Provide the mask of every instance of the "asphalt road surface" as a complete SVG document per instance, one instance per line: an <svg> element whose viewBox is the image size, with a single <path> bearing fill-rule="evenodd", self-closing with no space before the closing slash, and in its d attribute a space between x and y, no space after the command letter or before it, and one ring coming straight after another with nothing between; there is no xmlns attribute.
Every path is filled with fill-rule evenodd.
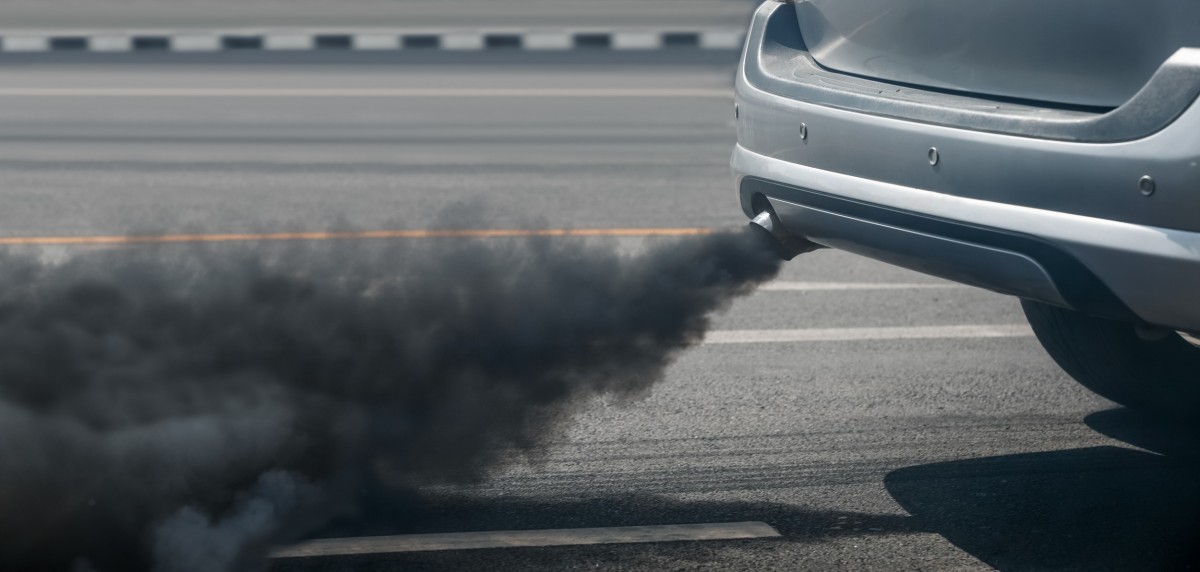
<svg viewBox="0 0 1200 572"><path fill-rule="evenodd" d="M590 403L533 465L518 459L476 487L433 489L325 537L762 522L781 536L746 539L440 550L275 560L272 570L797 569L827 570L1112 569L1180 568L1194 553L1200 503L1195 441L1188 432L1139 417L1081 389L1056 367L1025 329L1016 299L938 280L835 251L819 251L790 262L779 280L718 316L712 341L684 354L653 392L631 403ZM268 232L305 230L421 228L452 209L489 228L692 228L743 225L726 165L734 138L730 62L526 64L511 58L449 65L307 65L300 63L149 65L74 64L0 67L0 235L9 239L156 232ZM64 255L77 246L40 247L49 255ZM659 238L627 238L630 248Z"/></svg>

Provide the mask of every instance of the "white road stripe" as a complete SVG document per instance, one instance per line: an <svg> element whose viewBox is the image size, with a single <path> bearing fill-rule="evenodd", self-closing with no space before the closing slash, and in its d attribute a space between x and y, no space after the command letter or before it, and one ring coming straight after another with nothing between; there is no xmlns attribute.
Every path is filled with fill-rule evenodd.
<svg viewBox="0 0 1200 572"><path fill-rule="evenodd" d="M221 38L216 35L210 34L191 34L187 35L179 35L171 38L171 50L177 52L212 52L221 50Z"/></svg>
<svg viewBox="0 0 1200 572"><path fill-rule="evenodd" d="M645 50L658 49L662 47L662 37L661 33L642 32L619 32L612 35L612 48L618 50Z"/></svg>
<svg viewBox="0 0 1200 572"><path fill-rule="evenodd" d="M130 37L118 35L112 35L110 36L93 36L89 38L89 47L92 52L129 52L132 48L132 41Z"/></svg>
<svg viewBox="0 0 1200 572"><path fill-rule="evenodd" d="M526 50L568 50L573 48L573 40L572 35L564 32L543 32L541 33L531 33L523 35L523 45Z"/></svg>
<svg viewBox="0 0 1200 572"><path fill-rule="evenodd" d="M397 50L402 48L400 37L396 34L368 33L354 34L352 42L354 49L367 51L372 50Z"/></svg>
<svg viewBox="0 0 1200 572"><path fill-rule="evenodd" d="M461 32L462 33L450 33L441 35L441 47L445 50L482 50L484 47L484 39L482 33Z"/></svg>
<svg viewBox="0 0 1200 572"><path fill-rule="evenodd" d="M309 50L314 49L315 43L313 36L308 34L274 34L263 37L263 48L267 50L276 51L286 51Z"/></svg>
<svg viewBox="0 0 1200 572"><path fill-rule="evenodd" d="M744 36L742 32L737 30L715 30L701 33L700 40L701 47L707 49L736 49L741 48L744 40Z"/></svg>
<svg viewBox="0 0 1200 572"><path fill-rule="evenodd" d="M779 537L779 532L764 522L735 522L695 524L566 529L424 534L313 540L277 550L271 554L276 558L292 558L322 556L500 548L634 543L739 539Z"/></svg>
<svg viewBox="0 0 1200 572"><path fill-rule="evenodd" d="M3 51L8 52L40 52L49 50L49 38L41 37L9 36L5 36L2 43Z"/></svg>
<svg viewBox="0 0 1200 572"><path fill-rule="evenodd" d="M773 281L760 286L758 290L771 291L826 291L849 290L907 290L936 289L965 289L967 286L951 283L879 283L857 282L814 282L792 281Z"/></svg>
<svg viewBox="0 0 1200 572"><path fill-rule="evenodd" d="M623 97L645 98L652 97L695 98L733 98L729 89L645 88L614 89L604 88L589 89L573 88L487 88L441 89L419 88L97 88L79 87L75 88L0 88L0 97L415 97L545 97L549 98L590 97L604 98Z"/></svg>
<svg viewBox="0 0 1200 572"><path fill-rule="evenodd" d="M967 325L945 326L887 327L756 330L725 330L709 332L703 342L710 344L729 344L877 340L987 338L1018 337L1033 336L1032 330L1025 324L1004 325Z"/></svg>

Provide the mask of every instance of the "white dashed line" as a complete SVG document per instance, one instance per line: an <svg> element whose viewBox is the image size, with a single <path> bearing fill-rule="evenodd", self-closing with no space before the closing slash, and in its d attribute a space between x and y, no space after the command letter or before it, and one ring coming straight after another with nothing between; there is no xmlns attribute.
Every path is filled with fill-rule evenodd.
<svg viewBox="0 0 1200 572"><path fill-rule="evenodd" d="M115 35L113 36L95 36L90 39L90 46L92 51L99 52L128 52L132 50L132 42L131 37Z"/></svg>
<svg viewBox="0 0 1200 572"><path fill-rule="evenodd" d="M62 51L125 52L307 51L332 49L345 50L401 50L411 48L458 51L507 50L565 50L576 49L651 50L670 49L735 50L741 48L745 31L739 27L689 30L640 28L624 30L533 29L409 30L368 28L355 30L323 30L287 29L270 31L237 29L167 32L146 30L100 31L0 31L0 52L58 52Z"/></svg>
<svg viewBox="0 0 1200 572"><path fill-rule="evenodd" d="M484 41L483 34L479 33L474 33L467 32L463 33L454 33L446 34L441 36L441 47L445 50L482 50L484 47Z"/></svg>
<svg viewBox="0 0 1200 572"><path fill-rule="evenodd" d="M624 32L613 34L612 43L613 49L622 50L653 50L662 48L662 38L660 34L644 32Z"/></svg>
<svg viewBox="0 0 1200 572"><path fill-rule="evenodd" d="M41 52L48 51L49 47L49 38L41 37L7 36L3 38L3 50L7 52Z"/></svg>
<svg viewBox="0 0 1200 572"><path fill-rule="evenodd" d="M571 34L560 32L556 33L550 32L548 33L532 33L524 36L524 48L528 50L568 50L573 48L573 38Z"/></svg>
<svg viewBox="0 0 1200 572"><path fill-rule="evenodd" d="M221 50L221 40L218 36L203 34L197 34L193 35L181 35L171 38L172 51L179 52L213 52ZM8 45L6 37L4 45L6 50Z"/></svg>
<svg viewBox="0 0 1200 572"><path fill-rule="evenodd" d="M857 282L808 282L786 281L777 281L764 284L759 289L765 291L828 291L851 290L912 290L935 289L965 289L967 286L951 283L879 283Z"/></svg>
<svg viewBox="0 0 1200 572"><path fill-rule="evenodd" d="M274 558L293 558L369 554L501 548L638 543L745 539L779 537L779 532L764 522L735 522L692 524L616 527L426 534L313 540L273 551Z"/></svg>
<svg viewBox="0 0 1200 572"><path fill-rule="evenodd" d="M376 51L396 50L401 49L401 40L398 36L382 34L357 34L353 36L353 49L367 51L378 50Z"/></svg>
<svg viewBox="0 0 1200 572"><path fill-rule="evenodd" d="M274 51L295 51L310 50L314 49L314 38L309 35L297 34L295 35L275 35L265 37L263 45L264 49Z"/></svg>
<svg viewBox="0 0 1200 572"><path fill-rule="evenodd" d="M759 330L725 330L708 332L703 342L708 344L731 344L764 343L843 341L878 340L990 338L1025 337L1034 335L1026 324L1005 325L967 325L945 326L889 327L833 328Z"/></svg>

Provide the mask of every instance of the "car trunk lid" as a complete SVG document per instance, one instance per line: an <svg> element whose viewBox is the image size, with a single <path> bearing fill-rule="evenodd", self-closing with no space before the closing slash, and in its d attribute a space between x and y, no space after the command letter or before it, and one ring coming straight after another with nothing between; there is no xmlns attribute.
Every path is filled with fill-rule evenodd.
<svg viewBox="0 0 1200 572"><path fill-rule="evenodd" d="M1159 66L1180 47L1200 47L1200 0L797 0L797 13L805 43L818 63L835 70L888 81L995 96L1079 106L1110 108L1119 106L1140 89Z"/></svg>

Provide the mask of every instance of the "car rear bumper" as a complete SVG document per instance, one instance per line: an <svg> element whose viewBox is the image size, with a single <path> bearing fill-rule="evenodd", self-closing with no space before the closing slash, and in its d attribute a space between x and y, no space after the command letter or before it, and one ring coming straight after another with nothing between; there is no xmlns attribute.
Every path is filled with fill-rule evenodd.
<svg viewBox="0 0 1200 572"><path fill-rule="evenodd" d="M1101 121L1105 113L1037 108L1023 104L1012 109L959 95L906 93L900 106L872 105L872 98L893 98L885 84L832 75L783 74L781 68L803 64L803 56L778 50L803 50L790 4L765 3L755 15L735 89L739 143L731 159L744 212L751 217L768 202L789 231L817 242L982 287L1101 315L1200 332L1200 137L1200 109L1192 96L1160 105L1184 107L1137 126L1122 118L1125 137L1087 140L1088 129L1074 131L1060 125ZM944 122L936 117L940 96L955 98ZM1142 194L1138 182L1147 175L1155 181L1153 194ZM1038 114L1061 126L1038 132ZM1013 114L1023 118L1017 125L1004 118ZM783 82L766 86L764 76ZM852 98L830 101L829 94ZM1186 73L1173 81L1188 83Z"/></svg>
<svg viewBox="0 0 1200 572"><path fill-rule="evenodd" d="M1187 331L1200 331L1200 233L1150 227L960 197L857 178L762 156L737 146L731 160L742 202L749 216L766 199L788 231L816 242L964 283L1118 319L1133 319Z"/></svg>

